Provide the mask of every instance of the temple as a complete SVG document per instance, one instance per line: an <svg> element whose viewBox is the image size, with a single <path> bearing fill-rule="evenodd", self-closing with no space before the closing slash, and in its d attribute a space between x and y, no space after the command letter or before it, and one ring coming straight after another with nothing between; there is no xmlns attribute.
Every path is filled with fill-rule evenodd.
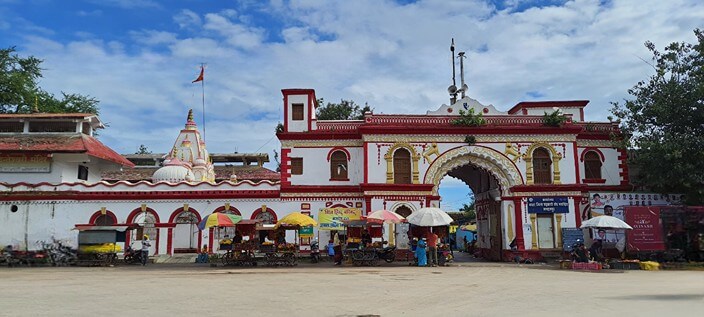
<svg viewBox="0 0 704 317"><path fill-rule="evenodd" d="M76 242L75 226L128 224L139 226L126 243L148 232L154 241L151 254L166 255L197 250L199 246L216 247L220 232L214 229L198 231L195 225L205 216L220 211L269 224L293 211L308 214L322 224L313 234L324 242L335 228L324 216L331 210L342 210L356 218L386 208L406 216L425 206L443 207L437 188L446 175L461 179L476 195L478 245L484 258L499 261L519 256L537 258L562 249L561 228L576 228L591 215L590 198L595 193L631 192L626 152L612 146L611 137L620 133L615 122L588 122L584 120L585 100L521 102L504 112L466 96L421 115L365 113L363 120L323 121L316 118L317 99L313 89L283 89L283 130L276 134L281 143L281 173L263 167L269 160L267 154L209 153L189 110L184 129L179 131L169 153L119 155L93 137L93 130L104 127L95 114L0 114L0 243L31 248L35 241L58 239ZM403 250L413 233L407 224L399 224L377 233ZM481 114L482 124L472 125L459 124L460 111ZM558 112L566 120L552 125L545 121L545 114ZM666 202L650 196L648 204ZM639 203L646 204L646 196L635 196ZM305 245L311 238L298 241Z"/></svg>

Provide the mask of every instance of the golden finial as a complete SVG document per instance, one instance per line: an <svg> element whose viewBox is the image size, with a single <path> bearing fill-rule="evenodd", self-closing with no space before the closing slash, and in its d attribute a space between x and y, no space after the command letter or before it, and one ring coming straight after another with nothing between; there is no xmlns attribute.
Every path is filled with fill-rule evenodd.
<svg viewBox="0 0 704 317"><path fill-rule="evenodd" d="M35 95L35 101L32 111L32 113L39 113L38 104L38 97L39 96Z"/></svg>
<svg viewBox="0 0 704 317"><path fill-rule="evenodd" d="M190 108L188 114L187 118L187 122L189 122L193 121L193 110L191 109Z"/></svg>

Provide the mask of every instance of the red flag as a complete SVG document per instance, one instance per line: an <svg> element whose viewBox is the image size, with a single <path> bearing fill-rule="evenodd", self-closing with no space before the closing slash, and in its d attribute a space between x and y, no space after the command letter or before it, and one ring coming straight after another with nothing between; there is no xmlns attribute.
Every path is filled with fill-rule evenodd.
<svg viewBox="0 0 704 317"><path fill-rule="evenodd" d="M201 66L200 74L199 75L196 79L191 82L193 83L197 83L195 82L203 81L204 79L204 68L205 67Z"/></svg>

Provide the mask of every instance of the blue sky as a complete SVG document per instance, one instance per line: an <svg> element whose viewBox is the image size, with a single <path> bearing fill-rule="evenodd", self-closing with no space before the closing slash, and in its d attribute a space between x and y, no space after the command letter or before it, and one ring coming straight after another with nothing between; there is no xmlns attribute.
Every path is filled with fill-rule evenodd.
<svg viewBox="0 0 704 317"><path fill-rule="evenodd" d="M695 0L602 0L546 1L421 0L295 1L157 0L0 0L0 47L16 46L20 54L37 56L45 61L42 87L57 94L63 91L92 95L101 101L101 118L111 126L101 133L101 140L121 153L132 153L143 143L155 152L166 152L182 125L188 108L200 109L200 85L190 83L197 75L199 62L206 63L207 144L210 152L269 152L280 147L272 131L282 116L280 88L312 88L326 100L352 99L361 104L367 102L379 113L425 113L449 101L445 89L450 84L449 41L454 37L458 51L467 51L466 70L470 96L503 111L524 100L592 100L586 110L587 120L604 121L609 114L610 102L626 99L628 88L650 75L653 69L641 60L650 58L643 44L648 39L661 48L673 41L694 41L693 28L704 28L704 2ZM458 181L446 180L443 185L451 209L459 208L468 188Z"/></svg>

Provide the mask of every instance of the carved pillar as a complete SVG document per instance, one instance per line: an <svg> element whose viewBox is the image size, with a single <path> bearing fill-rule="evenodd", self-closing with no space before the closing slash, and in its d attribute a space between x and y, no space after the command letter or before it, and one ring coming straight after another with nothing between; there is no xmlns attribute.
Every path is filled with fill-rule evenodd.
<svg viewBox="0 0 704 317"><path fill-rule="evenodd" d="M536 227L536 214L530 214L531 227L531 231L532 241L531 249L536 250L538 249L538 245Z"/></svg>
<svg viewBox="0 0 704 317"><path fill-rule="evenodd" d="M384 156L387 164L386 169L386 183L388 184L392 184L394 183L393 170L393 162L391 154L391 151Z"/></svg>
<svg viewBox="0 0 704 317"><path fill-rule="evenodd" d="M414 153L412 155L412 183L415 184L419 184L419 165L420 155Z"/></svg>
<svg viewBox="0 0 704 317"><path fill-rule="evenodd" d="M507 209L507 221L506 225L507 231L507 239L510 244L513 240L514 236L513 231L514 226L512 218L513 218L512 212L513 214L513 209L511 205L509 205Z"/></svg>
<svg viewBox="0 0 704 317"><path fill-rule="evenodd" d="M556 230L557 242L557 247L561 250L563 246L561 234L561 228L562 214L555 214L556 221L556 225L557 231Z"/></svg>
<svg viewBox="0 0 704 317"><path fill-rule="evenodd" d="M561 184L561 179L559 165L561 158L562 160L562 156L560 153L556 153L556 151L553 147L552 150L555 155L553 155L553 171L554 169L553 182L555 184Z"/></svg>
<svg viewBox="0 0 704 317"><path fill-rule="evenodd" d="M534 184L533 177L533 173L532 156L528 153L524 156L524 160L526 165L526 184L528 185L532 185Z"/></svg>

